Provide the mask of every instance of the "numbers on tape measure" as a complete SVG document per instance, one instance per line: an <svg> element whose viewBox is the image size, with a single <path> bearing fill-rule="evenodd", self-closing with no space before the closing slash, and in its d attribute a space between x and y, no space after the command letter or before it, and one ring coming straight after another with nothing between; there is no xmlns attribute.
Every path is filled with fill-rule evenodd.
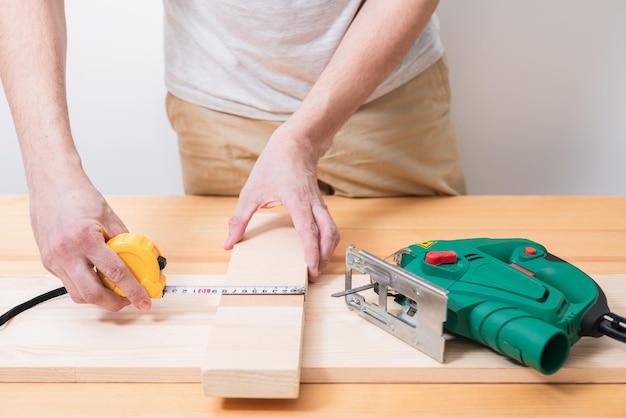
<svg viewBox="0 0 626 418"><path fill-rule="evenodd" d="M211 287L201 286L166 286L164 289L164 293L175 294L222 294L226 295L271 294L304 294L306 290L304 286L215 286Z"/></svg>

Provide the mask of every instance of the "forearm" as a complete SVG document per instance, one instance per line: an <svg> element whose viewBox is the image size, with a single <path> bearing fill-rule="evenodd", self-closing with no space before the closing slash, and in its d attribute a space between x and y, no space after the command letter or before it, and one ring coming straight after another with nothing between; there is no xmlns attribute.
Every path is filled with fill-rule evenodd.
<svg viewBox="0 0 626 418"><path fill-rule="evenodd" d="M399 63L422 32L439 2L435 0L367 0L355 18L331 60L299 108L288 123L304 139L319 152L318 158L327 149L336 133L354 112L358 109L385 78Z"/></svg>
<svg viewBox="0 0 626 418"><path fill-rule="evenodd" d="M66 34L63 0L22 0L18 1L0 0L0 74L11 111L22 151L29 189L33 190L38 184L44 185L51 179L64 175L68 176L82 170L71 136L67 106L65 80Z"/></svg>

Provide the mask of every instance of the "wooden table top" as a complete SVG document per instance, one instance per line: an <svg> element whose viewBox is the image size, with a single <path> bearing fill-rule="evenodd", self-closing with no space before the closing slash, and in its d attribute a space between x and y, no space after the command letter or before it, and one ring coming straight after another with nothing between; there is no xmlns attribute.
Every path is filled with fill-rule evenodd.
<svg viewBox="0 0 626 418"><path fill-rule="evenodd" d="M298 400L242 400L205 397L198 383L0 383L0 414L7 417L36 416L83 417L140 416L161 417L251 416L266 417L297 416L376 416L478 416L623 417L626 413L625 384L303 384ZM589 274L626 274L626 197L520 196L464 196L432 198L347 199L329 196L326 201L342 235L342 240L325 274L342 274L344 270L344 252L346 245L353 243L377 255L385 256L411 242L472 237L524 237L543 243L550 251L576 265ZM230 254L221 248L227 232L227 220L237 201L232 198L181 196L111 196L107 199L131 231L142 233L153 239L168 257L168 273L173 274L225 274ZM24 196L0 196L0 274L44 274L28 219L28 199Z"/></svg>

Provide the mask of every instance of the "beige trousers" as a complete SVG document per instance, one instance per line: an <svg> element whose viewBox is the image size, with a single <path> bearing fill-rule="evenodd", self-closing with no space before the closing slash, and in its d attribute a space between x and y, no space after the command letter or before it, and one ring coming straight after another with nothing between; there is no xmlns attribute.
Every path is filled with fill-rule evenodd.
<svg viewBox="0 0 626 418"><path fill-rule="evenodd" d="M354 197L372 197L414 195L453 195L466 193L465 182L455 132L450 113L450 92L446 60L442 58L410 82L382 97L360 107L336 135L332 145L318 163L318 177L322 193ZM238 195L263 148L280 122L256 120L215 111L195 105L169 94L166 100L167 113L173 128L177 132L185 192L189 194L210 195Z"/></svg>

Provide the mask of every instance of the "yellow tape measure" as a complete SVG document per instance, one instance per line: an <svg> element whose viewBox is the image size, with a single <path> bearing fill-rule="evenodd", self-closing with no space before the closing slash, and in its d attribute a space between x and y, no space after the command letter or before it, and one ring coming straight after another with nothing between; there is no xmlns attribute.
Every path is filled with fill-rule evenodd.
<svg viewBox="0 0 626 418"><path fill-rule="evenodd" d="M161 255L160 251L154 242L142 235L131 233L124 233L116 236L107 241L107 245L118 254L138 281L146 290L151 298L158 298L162 297L166 281L166 277L162 271L166 264L166 259ZM125 296L122 290L107 278L100 272L98 272L104 286L121 296Z"/></svg>
<svg viewBox="0 0 626 418"><path fill-rule="evenodd" d="M161 254L156 244L144 236L133 233L124 233L114 237L107 242L108 246L119 255L131 272L148 293L151 298L162 298L164 294L185 294L242 295L284 295L305 294L307 286L279 285L238 285L166 286L166 277L162 271L166 264L166 259ZM125 296L122 290L102 274L98 272L104 286L121 296Z"/></svg>

